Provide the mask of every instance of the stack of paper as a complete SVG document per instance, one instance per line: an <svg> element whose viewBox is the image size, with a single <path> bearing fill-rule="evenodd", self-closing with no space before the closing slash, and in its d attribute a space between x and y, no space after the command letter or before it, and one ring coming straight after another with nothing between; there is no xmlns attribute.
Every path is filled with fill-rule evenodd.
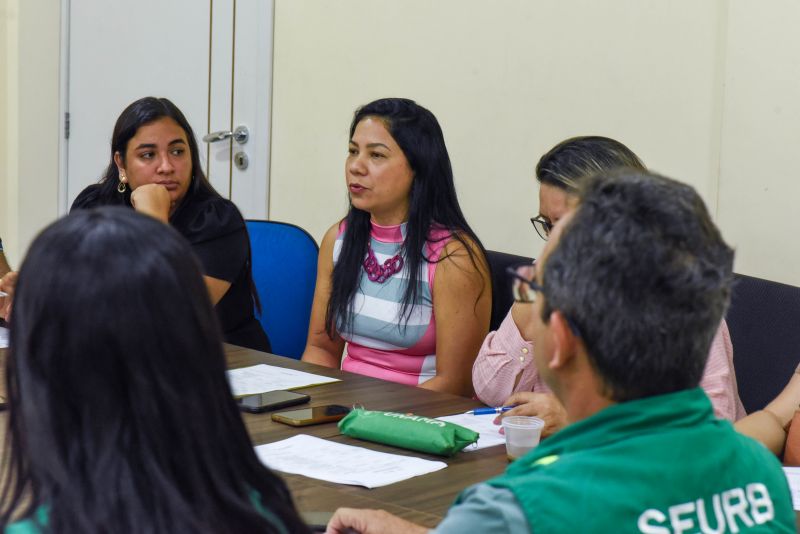
<svg viewBox="0 0 800 534"><path fill-rule="evenodd" d="M255 447L256 452L262 463L275 470L336 483L364 486L371 489L444 469L448 465L442 462L379 452L363 448L337 443L307 435L301 434L288 439Z"/></svg>
<svg viewBox="0 0 800 534"><path fill-rule="evenodd" d="M265 364L259 364L254 366L230 370L226 372L234 395L238 396L262 393L272 391L293 389L340 381L338 379Z"/></svg>
<svg viewBox="0 0 800 534"><path fill-rule="evenodd" d="M800 468L796 467L784 467L783 469L788 481L792 498L794 511L800 511Z"/></svg>
<svg viewBox="0 0 800 534"><path fill-rule="evenodd" d="M477 443L466 447L463 451L473 451L488 447L505 444L505 439L504 435L499 433L501 426L493 424L496 415L492 414L486 415L458 414L454 415L439 417L438 419L463 426L479 433L479 439Z"/></svg>

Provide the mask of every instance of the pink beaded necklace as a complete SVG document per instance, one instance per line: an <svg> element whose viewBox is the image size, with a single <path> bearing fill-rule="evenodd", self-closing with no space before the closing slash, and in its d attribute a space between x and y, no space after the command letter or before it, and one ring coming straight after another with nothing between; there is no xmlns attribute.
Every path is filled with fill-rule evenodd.
<svg viewBox="0 0 800 534"><path fill-rule="evenodd" d="M378 261L371 247L368 244L368 249L367 256L364 260L363 267L370 281L379 283L383 283L396 273L402 270L404 263L402 256L398 254L388 259L381 265Z"/></svg>

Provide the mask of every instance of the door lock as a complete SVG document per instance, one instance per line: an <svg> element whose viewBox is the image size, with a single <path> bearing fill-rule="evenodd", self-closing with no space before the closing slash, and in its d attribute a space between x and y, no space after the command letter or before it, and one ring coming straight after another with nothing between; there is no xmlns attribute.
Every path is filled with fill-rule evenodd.
<svg viewBox="0 0 800 534"><path fill-rule="evenodd" d="M242 171L247 169L249 165L249 158L246 153L242 152L238 152L233 156L234 163L237 168Z"/></svg>

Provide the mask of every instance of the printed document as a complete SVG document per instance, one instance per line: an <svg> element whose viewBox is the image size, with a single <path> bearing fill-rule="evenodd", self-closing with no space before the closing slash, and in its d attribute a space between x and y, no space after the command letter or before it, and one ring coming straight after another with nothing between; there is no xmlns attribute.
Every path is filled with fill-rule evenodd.
<svg viewBox="0 0 800 534"><path fill-rule="evenodd" d="M7 348L9 345L9 331L8 329L4 327L0 327L0 348Z"/></svg>
<svg viewBox="0 0 800 534"><path fill-rule="evenodd" d="M255 394L278 390L287 390L340 381L338 379L265 364L258 365L242 368L227 371L228 379L235 397L246 395Z"/></svg>
<svg viewBox="0 0 800 534"><path fill-rule="evenodd" d="M479 439L475 444L469 445L462 450L466 452L473 451L488 447L505 444L505 437L499 431L502 426L493 424L496 414L477 415L467 414L458 414L440 417L436 419L460 425L479 433Z"/></svg>
<svg viewBox="0 0 800 534"><path fill-rule="evenodd" d="M275 470L341 484L358 485L372 489L437 471L447 467L446 462L432 461L419 458L373 451L368 449L334 442L303 434L300 434L284 440L255 447L256 452L262 463Z"/></svg>
<svg viewBox="0 0 800 534"><path fill-rule="evenodd" d="M793 507L795 511L800 511L800 467L784 467L783 469L788 481L793 503Z"/></svg>

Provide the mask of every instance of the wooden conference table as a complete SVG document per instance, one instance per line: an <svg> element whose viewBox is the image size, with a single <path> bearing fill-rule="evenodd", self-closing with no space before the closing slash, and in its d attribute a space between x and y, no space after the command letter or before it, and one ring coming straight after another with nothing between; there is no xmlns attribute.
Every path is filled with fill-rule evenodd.
<svg viewBox="0 0 800 534"><path fill-rule="evenodd" d="M448 468L439 471L375 489L331 483L302 476L281 473L292 491L297 507L313 522L314 513L331 512L341 506L364 508L379 508L420 524L431 527L439 522L460 491L468 486L488 479L502 473L507 466L505 448L501 446L487 448L477 451L459 453L452 458L445 458L354 439L340 434L335 423L296 428L272 421L269 414L244 414L245 422L255 445L282 440L301 433L374 450L447 462ZM309 406L336 404L348 406L359 404L370 410L384 410L435 417L460 413L483 405L477 401L453 395L402 385L322 367L231 345L225 346L229 369L264 363L337 378L342 381L295 390L312 396Z"/></svg>
<svg viewBox="0 0 800 534"><path fill-rule="evenodd" d="M379 451L447 462L448 468L439 471L375 489L331 483L302 476L280 473L292 491L297 506L310 523L324 522L326 516L340 506L383 509L406 519L431 527L437 525L461 489L500 474L507 466L505 448L501 446L488 448L473 452L462 452L450 459L349 438L340 434L336 422L299 428L273 422L268 412L261 414L242 413L254 445L278 441L301 433ZM393 411L434 417L459 413L483 405L477 401L461 397L393 383L327 368L232 345L226 345L225 350L229 369L263 363L338 378L342 381L295 390L312 396L310 403L296 408L329 404L353 405L361 403L366 409ZM0 395L5 393L5 367L6 349L0 349ZM6 411L0 415L0 442L4 440Z"/></svg>
<svg viewBox="0 0 800 534"><path fill-rule="evenodd" d="M444 461L449 465L446 469L375 489L337 484L290 474L281 473L291 490L298 508L312 522L341 506L382 509L409 520L430 527L435 526L442 518L458 493L465 487L486 480L503 472L507 465L504 446L492 447L473 452L460 452L454 458L444 458L353 439L340 434L335 423L296 428L271 421L269 414L242 414L255 445L277 441L301 433L379 451ZM475 400L392 383L301 362L232 345L225 345L225 351L229 369L263 363L338 378L342 381L296 390L311 395L310 406L329 404L362 405L368 409L394 411L434 417L462 412L482 405ZM4 394L6 349L0 349L0 394ZM4 441L5 425L5 411L0 416L0 441ZM796 522L800 533L800 512Z"/></svg>

